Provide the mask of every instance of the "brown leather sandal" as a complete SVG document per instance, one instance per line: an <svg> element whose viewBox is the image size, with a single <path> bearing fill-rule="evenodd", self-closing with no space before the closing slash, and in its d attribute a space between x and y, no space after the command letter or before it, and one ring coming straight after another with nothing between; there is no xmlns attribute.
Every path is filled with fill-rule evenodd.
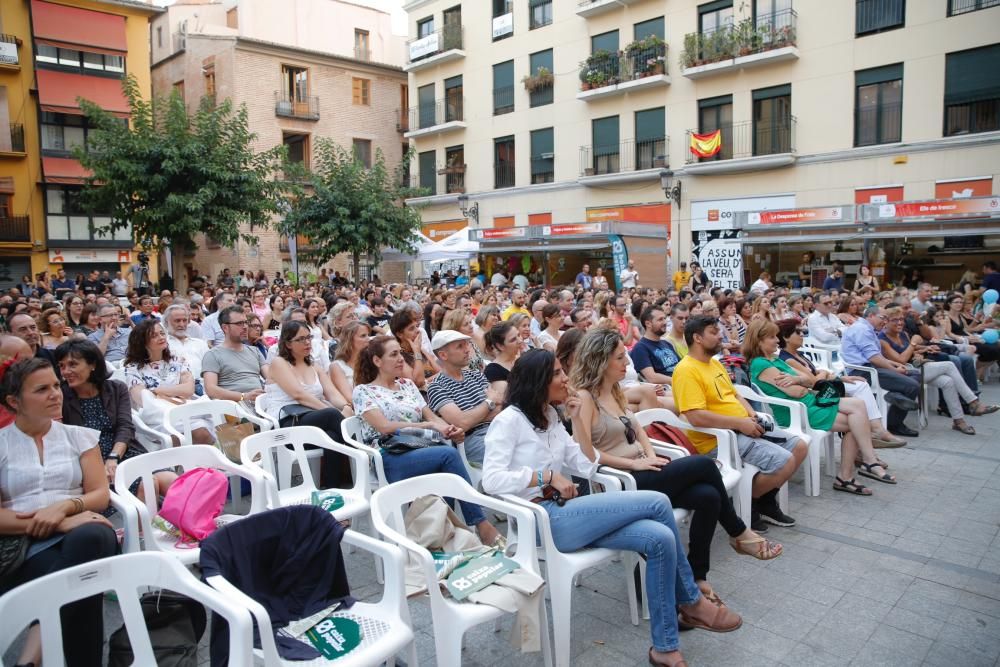
<svg viewBox="0 0 1000 667"><path fill-rule="evenodd" d="M755 558L759 560L770 560L781 555L783 548L781 544L770 541L763 537L759 536L755 538L740 540L733 538L729 538L729 543L736 552L742 555L747 555Z"/></svg>
<svg viewBox="0 0 1000 667"><path fill-rule="evenodd" d="M671 663L654 657L652 646L649 650L649 663L655 667L688 667L688 663L682 657L676 662Z"/></svg>
<svg viewBox="0 0 1000 667"><path fill-rule="evenodd" d="M713 606L714 612L710 623L694 618L688 614L682 609L679 610L679 620L692 627L705 630L712 632L725 633L734 631L740 628L743 623L742 617L723 605L724 606Z"/></svg>

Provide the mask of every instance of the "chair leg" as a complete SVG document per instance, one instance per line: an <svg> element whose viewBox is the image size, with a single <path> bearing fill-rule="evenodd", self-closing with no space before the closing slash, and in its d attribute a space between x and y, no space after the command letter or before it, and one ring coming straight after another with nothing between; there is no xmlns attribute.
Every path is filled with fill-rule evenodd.
<svg viewBox="0 0 1000 667"><path fill-rule="evenodd" d="M622 552L623 557L622 560L624 567L626 578L630 616L631 623L636 626L639 624L638 599L634 574L635 569L638 565L637 561L641 560L635 552Z"/></svg>
<svg viewBox="0 0 1000 667"><path fill-rule="evenodd" d="M650 618L649 603L646 584L647 567L647 563L645 559L639 558L640 576L640 581L642 593L643 609L643 620L649 620Z"/></svg>
<svg viewBox="0 0 1000 667"><path fill-rule="evenodd" d="M366 529L366 533L374 539L381 540L381 537L377 531L370 513L365 517ZM375 559L375 568L376 580L379 585L384 585L384 566L381 558L377 557Z"/></svg>
<svg viewBox="0 0 1000 667"><path fill-rule="evenodd" d="M572 582L574 577L550 573L548 579L550 592L554 630L554 643L553 647L557 667L568 667L570 663L571 612L573 587Z"/></svg>
<svg viewBox="0 0 1000 667"><path fill-rule="evenodd" d="M464 631L457 634L453 631L447 631L441 632L436 627L434 632L436 659L438 667L461 667L462 661L462 647L464 636Z"/></svg>
<svg viewBox="0 0 1000 667"><path fill-rule="evenodd" d="M550 632L544 594L538 596L539 612L539 629L542 646L543 658L545 667L553 667L553 644Z"/></svg>
<svg viewBox="0 0 1000 667"><path fill-rule="evenodd" d="M821 450L823 444L818 441L812 441L809 446L809 451L806 462L806 481L805 490L807 496L820 496L820 490Z"/></svg>
<svg viewBox="0 0 1000 667"><path fill-rule="evenodd" d="M406 650L406 657L407 667L418 667L418 659L416 647L414 639L407 647Z"/></svg>
<svg viewBox="0 0 1000 667"><path fill-rule="evenodd" d="M787 514L788 508L788 484L786 481L781 487L778 494L778 500L780 509Z"/></svg>

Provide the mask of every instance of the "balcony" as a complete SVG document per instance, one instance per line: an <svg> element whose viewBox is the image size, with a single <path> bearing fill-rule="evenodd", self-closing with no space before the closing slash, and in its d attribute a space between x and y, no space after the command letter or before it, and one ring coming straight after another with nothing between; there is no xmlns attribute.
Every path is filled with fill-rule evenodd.
<svg viewBox="0 0 1000 667"><path fill-rule="evenodd" d="M515 166L513 162L501 162L494 165L494 188L498 189L515 187Z"/></svg>
<svg viewBox="0 0 1000 667"><path fill-rule="evenodd" d="M0 217L0 242L31 242L31 237L30 218L26 215L20 216Z"/></svg>
<svg viewBox="0 0 1000 667"><path fill-rule="evenodd" d="M425 104L411 108L409 112L408 129L404 134L404 138L414 138L437 134L441 134L466 128L464 120L464 97L454 96L449 98L436 100L433 104Z"/></svg>
<svg viewBox="0 0 1000 667"><path fill-rule="evenodd" d="M396 128L397 132L404 133L409 132L409 110L405 109L396 109Z"/></svg>
<svg viewBox="0 0 1000 667"><path fill-rule="evenodd" d="M275 112L276 116L314 121L320 119L318 96L291 96L281 91L275 91Z"/></svg>
<svg viewBox="0 0 1000 667"><path fill-rule="evenodd" d="M370 49L355 46L354 51L354 58L361 61L368 62L372 62L372 53Z"/></svg>
<svg viewBox="0 0 1000 667"><path fill-rule="evenodd" d="M735 25L727 25L710 32L700 33L690 33L685 36L684 49L681 55L682 74L689 79L698 79L722 72L798 59L797 38L797 14L792 8L774 13L758 16L755 23L752 19L746 19Z"/></svg>
<svg viewBox="0 0 1000 667"><path fill-rule="evenodd" d="M581 182L585 185L600 185L616 182L631 182L659 179L659 170L668 167L668 139L665 137L637 142L631 139L615 144L600 146L580 146L580 166Z"/></svg>
<svg viewBox="0 0 1000 667"><path fill-rule="evenodd" d="M515 108L515 86L505 86L507 87L495 88L493 91L493 115L501 115L514 112Z"/></svg>
<svg viewBox="0 0 1000 667"><path fill-rule="evenodd" d="M465 193L465 175L467 166L464 164L455 164L438 169L437 174L445 176L445 192L448 194L461 194Z"/></svg>
<svg viewBox="0 0 1000 667"><path fill-rule="evenodd" d="M731 173L772 169L792 165L796 161L795 140L796 117L790 117L764 122L747 121L723 125L721 129L721 149L714 157L699 158L688 149L684 171L693 175ZM699 130L687 130L686 146L690 147L692 134L699 133Z"/></svg>
<svg viewBox="0 0 1000 667"><path fill-rule="evenodd" d="M316 249L306 236L299 234L301 235L296 235L296 253L312 251ZM290 253L290 248L288 236L283 234L279 238L279 252L284 253Z"/></svg>
<svg viewBox="0 0 1000 667"><path fill-rule="evenodd" d="M621 7L637 3L642 0L579 0L576 12L578 16L588 18L618 9Z"/></svg>
<svg viewBox="0 0 1000 667"><path fill-rule="evenodd" d="M883 104L879 106L855 110L855 147L901 142L902 104Z"/></svg>
<svg viewBox="0 0 1000 667"><path fill-rule="evenodd" d="M444 28L419 38L407 42L407 46L410 62L402 68L405 72L409 72L465 57L463 49L463 36L464 28L460 25L446 25Z"/></svg>
<svg viewBox="0 0 1000 667"><path fill-rule="evenodd" d="M25 141L24 128L22 124L15 124L11 123L9 127L9 137L0 135L0 156L15 157L25 157Z"/></svg>
<svg viewBox="0 0 1000 667"><path fill-rule="evenodd" d="M1000 6L1000 0L949 0L948 16L953 16L989 8Z"/></svg>
<svg viewBox="0 0 1000 667"><path fill-rule="evenodd" d="M670 84L670 79L666 72L666 57L667 45L657 38L651 37L631 44L620 52L597 51L581 64L579 76L581 83L581 89L576 96L579 100L588 101L626 93L666 86Z"/></svg>
<svg viewBox="0 0 1000 667"><path fill-rule="evenodd" d="M187 32L183 31L178 31L172 34L172 47L173 53L174 53L186 50Z"/></svg>
<svg viewBox="0 0 1000 667"><path fill-rule="evenodd" d="M10 34L0 34L0 66L8 66L16 68L19 67L19 54L18 49L22 41L15 36Z"/></svg>

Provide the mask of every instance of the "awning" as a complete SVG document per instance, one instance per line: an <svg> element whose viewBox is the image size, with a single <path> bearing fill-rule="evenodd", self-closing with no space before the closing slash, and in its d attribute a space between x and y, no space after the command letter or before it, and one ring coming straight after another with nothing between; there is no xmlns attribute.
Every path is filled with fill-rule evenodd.
<svg viewBox="0 0 1000 667"><path fill-rule="evenodd" d="M42 69L36 69L36 77L41 110L55 113L82 114L77 98L82 98L92 102L117 116L128 117L130 108L122 88L122 83L120 79L93 76Z"/></svg>
<svg viewBox="0 0 1000 667"><path fill-rule="evenodd" d="M126 55L128 49L126 40L125 17L102 12L55 4L38 0L32 0L31 7L34 38L36 43L63 48L83 50L108 55Z"/></svg>
<svg viewBox="0 0 1000 667"><path fill-rule="evenodd" d="M43 178L45 183L64 184L82 184L86 178L90 176L91 172L82 166L79 161L70 158L48 157L42 157Z"/></svg>

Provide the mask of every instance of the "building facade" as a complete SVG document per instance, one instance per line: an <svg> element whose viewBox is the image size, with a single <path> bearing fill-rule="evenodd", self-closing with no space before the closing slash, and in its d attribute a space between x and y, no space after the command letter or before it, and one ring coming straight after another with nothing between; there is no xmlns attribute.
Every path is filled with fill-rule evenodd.
<svg viewBox="0 0 1000 667"><path fill-rule="evenodd" d="M990 205L1000 180L1000 6L985 0L858 0L830 3L783 0L578 0L498 0L457 3L453 0L412 0L404 5L409 19L408 65L412 103L408 131L418 156L412 166L427 233L471 225L482 246L484 269L531 266L554 285L570 281L583 263L611 268L622 260L616 242L637 262L643 285L662 285L679 260L709 259L716 283L735 284L763 269L793 275L804 251L815 252L817 264L872 262L885 279L917 266L934 284L955 284L961 267L1000 253L999 225ZM987 196L954 226L944 214L923 227L868 225L859 206L961 198ZM886 210L884 223L913 220ZM808 211L762 218L767 210ZM835 214L808 213L829 207Z"/></svg>
<svg viewBox="0 0 1000 667"><path fill-rule="evenodd" d="M83 97L126 119L130 110L121 88L122 78L132 74L145 97L150 93L148 30L149 19L162 11L146 3L128 0L11 0L0 4L0 123L0 290L22 283L22 275L64 268L70 276L93 269L123 272L136 261L137 250L129 228L105 236L100 230L111 222L109 217L79 210L76 196L87 174L71 156L71 150L85 141L88 128L77 99Z"/></svg>
<svg viewBox="0 0 1000 667"><path fill-rule="evenodd" d="M221 2L179 2L151 24L154 93L160 97L178 89L190 106L197 105L204 95L230 99L235 106L245 105L259 151L284 144L291 158L309 166L314 143L322 137L356 152L359 159L369 163L380 150L389 169L396 169L407 149L399 127L397 110L407 102L407 80L399 65L404 39L392 36L387 13L336 0L298 0L289 4L255 0ZM234 249L222 248L210 238L196 239L199 248L189 256L176 259L178 285L185 285L188 274L195 269L214 277L223 269L273 272L291 268L290 243L275 230L255 228L252 233L258 242L253 246L240 242ZM348 259L339 257L325 267L348 273ZM318 271L319 267L302 267L302 271ZM301 238L296 241L301 248L309 240Z"/></svg>

